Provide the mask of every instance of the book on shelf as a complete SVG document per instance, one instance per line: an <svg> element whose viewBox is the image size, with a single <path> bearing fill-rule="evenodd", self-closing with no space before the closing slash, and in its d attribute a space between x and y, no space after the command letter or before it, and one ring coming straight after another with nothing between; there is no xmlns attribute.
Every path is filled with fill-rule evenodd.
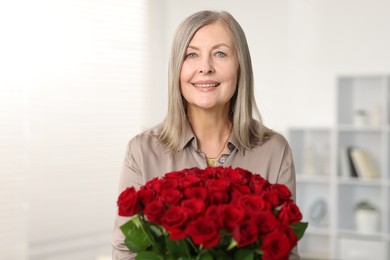
<svg viewBox="0 0 390 260"><path fill-rule="evenodd" d="M351 149L350 154L354 165L358 176L362 178L369 179L378 178L379 176L379 172L373 159L370 153L366 150L362 148L359 148L355 147Z"/></svg>
<svg viewBox="0 0 390 260"><path fill-rule="evenodd" d="M353 163L350 154L351 147L342 147L340 153L340 172L342 177L358 177Z"/></svg>
<svg viewBox="0 0 390 260"><path fill-rule="evenodd" d="M341 154L341 176L346 177L358 177L364 179L372 179L380 177L379 171L376 165L374 160L371 155L366 149L357 147L342 147L340 152Z"/></svg>

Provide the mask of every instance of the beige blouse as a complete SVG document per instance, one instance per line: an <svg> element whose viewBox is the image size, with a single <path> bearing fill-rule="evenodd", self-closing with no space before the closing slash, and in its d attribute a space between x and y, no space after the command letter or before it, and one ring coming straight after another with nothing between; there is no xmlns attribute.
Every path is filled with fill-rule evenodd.
<svg viewBox="0 0 390 260"><path fill-rule="evenodd" d="M128 144L125 158L120 178L119 189L119 193L123 191L126 187L133 186L137 189L149 180L155 177L160 177L165 173L172 171L176 171L191 167L206 168L207 166L204 153L198 148L196 138L190 127L181 139L181 146L175 154L167 154L162 145L157 140L155 136L163 129L161 124L132 138ZM217 162L217 166L225 166L240 167L255 173L259 174L272 183L277 183L284 184L291 189L295 199L295 172L292 154L290 147L285 138L276 132L262 144L249 150L243 147L235 140L234 136L230 136L228 143L229 152L220 156L220 158ZM124 236L119 227L129 220L129 218L117 216L115 222L114 230L112 238L113 252L113 260L126 259L134 259L136 255L130 252L124 243ZM294 255L289 259L299 259L294 249Z"/></svg>

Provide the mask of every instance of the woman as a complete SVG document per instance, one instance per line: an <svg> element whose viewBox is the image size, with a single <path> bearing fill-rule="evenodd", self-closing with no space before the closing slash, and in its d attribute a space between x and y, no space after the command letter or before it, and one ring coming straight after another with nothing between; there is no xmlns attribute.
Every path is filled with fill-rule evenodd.
<svg viewBox="0 0 390 260"><path fill-rule="evenodd" d="M253 82L253 75L250 55L244 32L235 19L227 12L202 11L189 16L177 29L172 46L169 68L169 92L168 113L163 123L134 137L129 143L120 180L120 192L129 186L139 187L152 178L161 176L167 172L194 167L205 168L209 166L228 166L245 168L252 172L260 174L271 182L287 185L295 196L295 173L291 150L284 137L264 126L255 102ZM124 238L119 227L129 219L117 216L113 238L113 259L131 259L135 256L129 252L123 242ZM292 257L298 258L294 250Z"/></svg>

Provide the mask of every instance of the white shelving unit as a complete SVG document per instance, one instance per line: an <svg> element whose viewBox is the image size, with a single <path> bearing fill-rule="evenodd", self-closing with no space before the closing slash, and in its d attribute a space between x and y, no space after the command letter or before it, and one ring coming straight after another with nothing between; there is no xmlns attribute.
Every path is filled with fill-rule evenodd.
<svg viewBox="0 0 390 260"><path fill-rule="evenodd" d="M337 81L337 121L334 127L324 128L297 127L289 129L289 139L293 152L297 175L297 202L303 214L305 220L309 221L309 226L305 235L299 245L299 251L304 259L376 259L381 260L390 259L390 93L390 75L376 75L372 76L347 76L339 77ZM372 157L381 175L374 179L364 179L347 175L341 170L342 150L346 147L357 147L366 149ZM355 208L357 203L364 200L368 201L378 209L380 213L379 229L375 232L369 233L358 232L355 221Z"/></svg>

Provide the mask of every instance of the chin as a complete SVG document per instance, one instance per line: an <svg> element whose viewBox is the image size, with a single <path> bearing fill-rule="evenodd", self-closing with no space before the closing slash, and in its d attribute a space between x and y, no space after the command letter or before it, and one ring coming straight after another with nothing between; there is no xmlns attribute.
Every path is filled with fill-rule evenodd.
<svg viewBox="0 0 390 260"><path fill-rule="evenodd" d="M202 103L200 104L198 103L196 104L191 105L195 107L198 109L208 110L212 110L220 106L215 103Z"/></svg>

